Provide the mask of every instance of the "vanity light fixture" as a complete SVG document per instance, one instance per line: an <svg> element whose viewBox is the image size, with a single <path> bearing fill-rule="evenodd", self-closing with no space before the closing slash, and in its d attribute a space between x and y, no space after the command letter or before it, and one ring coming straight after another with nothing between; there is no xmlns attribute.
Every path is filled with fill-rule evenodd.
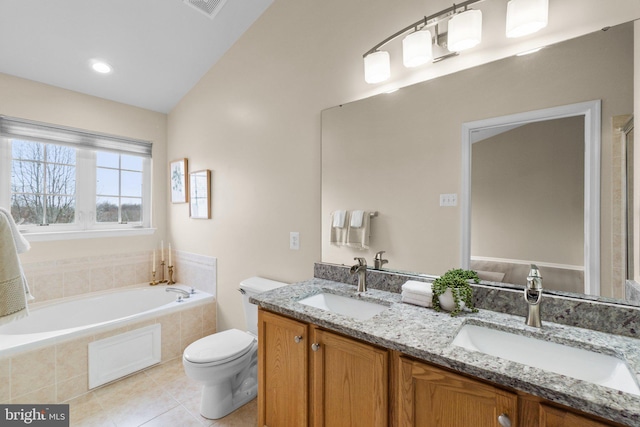
<svg viewBox="0 0 640 427"><path fill-rule="evenodd" d="M548 20L548 0L509 0L507 7L506 30L506 36L509 38L516 38L534 33L547 26Z"/></svg>
<svg viewBox="0 0 640 427"><path fill-rule="evenodd" d="M482 38L482 12L479 10L467 10L457 13L449 20L448 37L448 50L452 52L458 52L472 48L479 44Z"/></svg>
<svg viewBox="0 0 640 427"><path fill-rule="evenodd" d="M390 78L390 60L388 52L379 49L399 37L406 35L403 41L403 62L406 67L415 67L431 61L436 62L458 54L457 52L477 45L481 38L481 11L468 9L468 7L483 0L467 0L424 18L408 26L388 37L363 54L364 59L365 79L366 83L380 83ZM451 42L449 49L451 53L434 58L433 51L433 44L444 44L446 34L438 34L438 25L449 20L449 41L451 41L451 26L453 22L454 32L455 50L451 48ZM471 29L466 27L472 25Z"/></svg>
<svg viewBox="0 0 640 427"><path fill-rule="evenodd" d="M403 63L405 67L410 68L422 65L433 59L432 34L427 28L422 30L411 33L404 38L402 43L403 47Z"/></svg>
<svg viewBox="0 0 640 427"><path fill-rule="evenodd" d="M482 11L468 7L484 0L466 0L422 19L398 31L374 46L363 55L364 61L365 81L372 84L382 82L390 78L390 60L389 53L379 49L403 35L403 64L407 67L415 67L430 61L434 63L455 56L460 52L477 46L482 41ZM548 6L549 0L509 0L507 6L506 33L508 38L520 37L537 31L545 27L548 21ZM447 48L449 53L434 57L433 44ZM446 32L439 34L440 24L446 23Z"/></svg>
<svg viewBox="0 0 640 427"><path fill-rule="evenodd" d="M386 80L390 77L390 60L389 53L385 51L376 51L364 57L365 73L365 81L370 84L379 83Z"/></svg>

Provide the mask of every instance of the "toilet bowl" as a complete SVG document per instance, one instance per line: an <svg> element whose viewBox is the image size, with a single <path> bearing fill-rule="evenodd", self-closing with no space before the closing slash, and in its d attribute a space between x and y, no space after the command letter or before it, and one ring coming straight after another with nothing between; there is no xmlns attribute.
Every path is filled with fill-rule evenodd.
<svg viewBox="0 0 640 427"><path fill-rule="evenodd" d="M286 284L258 277L253 277L241 282L240 291L243 296L243 304L248 328L247 332L236 329L231 329L204 337L187 346L183 354L183 365L187 376L203 384L200 409L201 416L211 419L220 419L255 398L257 393L257 307L249 302L249 296L287 285Z"/></svg>

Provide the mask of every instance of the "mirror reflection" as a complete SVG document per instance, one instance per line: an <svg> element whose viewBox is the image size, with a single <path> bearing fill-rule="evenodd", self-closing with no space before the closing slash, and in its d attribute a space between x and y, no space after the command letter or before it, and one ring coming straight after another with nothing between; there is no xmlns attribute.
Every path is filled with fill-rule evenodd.
<svg viewBox="0 0 640 427"><path fill-rule="evenodd" d="M583 115L497 126L471 132L470 175L470 268L477 271L482 279L525 285L527 273L531 264L535 264L545 271L544 288L553 290L592 293L585 285L585 235L588 231L585 225L585 119Z"/></svg>
<svg viewBox="0 0 640 427"><path fill-rule="evenodd" d="M322 114L322 261L348 265L354 256L365 257L372 264L375 253L384 249L388 269L438 275L452 268L482 261L540 262L545 284L557 283L556 290L583 293L585 264L597 259L598 277L591 278L605 297L624 299L627 266L626 227L620 231L620 215L626 218L626 200L619 189L626 178L623 127L633 111L633 23L628 23L550 46L532 55L508 58L381 95L325 110ZM601 100L600 165L599 253L585 260L584 253L584 180L584 124L579 117L502 129L494 135L484 135L472 152L474 181L472 185L472 215L470 230L462 231L463 214L460 202L463 174L461 131L465 123L594 100ZM379 211L378 217L371 220L370 249L362 251L330 246L331 213L341 209ZM522 284L529 266L521 274L513 267L499 281ZM441 195L455 194L459 199L455 206L440 206ZM523 181L502 177L501 188L490 183L508 172ZM471 254L464 254L462 241L471 240ZM532 141L527 132L543 136ZM483 271L497 270L484 264ZM559 276L552 268L563 270Z"/></svg>

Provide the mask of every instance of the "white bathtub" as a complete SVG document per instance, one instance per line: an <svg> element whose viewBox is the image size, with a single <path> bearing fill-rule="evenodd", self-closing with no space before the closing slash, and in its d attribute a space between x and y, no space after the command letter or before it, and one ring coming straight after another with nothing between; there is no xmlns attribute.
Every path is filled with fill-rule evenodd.
<svg viewBox="0 0 640 427"><path fill-rule="evenodd" d="M176 301L178 294L166 291L167 285L149 286L143 287L132 287L109 291L89 294L79 297L70 298L32 308L28 317L0 326L0 358L24 351L82 336L95 334L126 325L214 301L214 295L199 291L180 302ZM185 290L190 288L182 285L172 285Z"/></svg>

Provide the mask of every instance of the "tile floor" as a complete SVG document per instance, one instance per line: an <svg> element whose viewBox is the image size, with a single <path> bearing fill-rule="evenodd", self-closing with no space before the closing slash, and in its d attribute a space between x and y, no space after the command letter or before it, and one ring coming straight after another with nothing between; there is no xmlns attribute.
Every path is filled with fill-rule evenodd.
<svg viewBox="0 0 640 427"><path fill-rule="evenodd" d="M253 427L257 425L257 404L255 399L228 416L218 420L209 420L199 415L200 395L200 385L185 376L181 359L177 358L162 365L153 367L112 384L103 387L68 402L70 406L71 427L199 427L203 426L224 427Z"/></svg>

